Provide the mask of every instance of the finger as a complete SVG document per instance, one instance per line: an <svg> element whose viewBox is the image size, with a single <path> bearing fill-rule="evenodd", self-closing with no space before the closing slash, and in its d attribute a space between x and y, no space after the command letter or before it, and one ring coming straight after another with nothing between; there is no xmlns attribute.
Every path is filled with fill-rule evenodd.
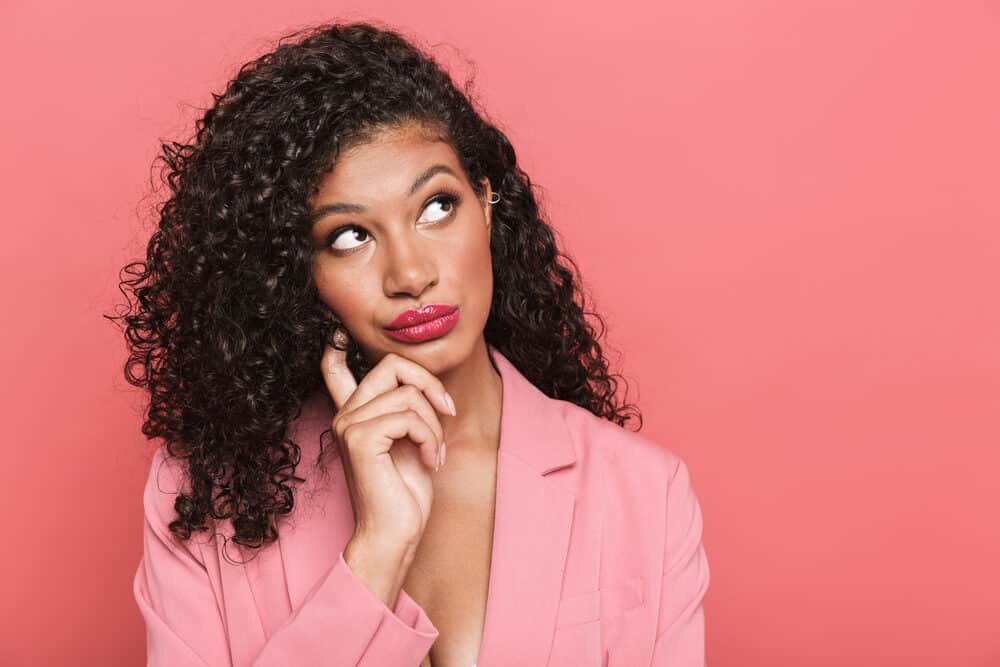
<svg viewBox="0 0 1000 667"><path fill-rule="evenodd" d="M358 385L346 363L346 351L339 350L326 343L321 361L321 368L325 384L330 395L339 411L355 392Z"/></svg>
<svg viewBox="0 0 1000 667"><path fill-rule="evenodd" d="M446 389L439 379L419 364L394 353L386 354L388 358L377 364L364 378L354 392L352 403L358 405L368 402L379 394L385 393L401 385L410 384L420 389L435 408L443 414L455 415L446 397Z"/></svg>
<svg viewBox="0 0 1000 667"><path fill-rule="evenodd" d="M417 413L422 420L431 428L439 444L443 441L444 435L438 416L422 391L413 385L407 384L379 395L369 401L345 414L343 428L355 423L372 419L381 414L393 413L410 409Z"/></svg>
<svg viewBox="0 0 1000 667"><path fill-rule="evenodd" d="M349 427L350 433L349 442L374 443L377 448L387 453L396 441L407 438L417 446L420 460L432 470L436 470L438 444L436 436L424 420L413 410L408 409L398 412L384 413L366 421L354 423Z"/></svg>

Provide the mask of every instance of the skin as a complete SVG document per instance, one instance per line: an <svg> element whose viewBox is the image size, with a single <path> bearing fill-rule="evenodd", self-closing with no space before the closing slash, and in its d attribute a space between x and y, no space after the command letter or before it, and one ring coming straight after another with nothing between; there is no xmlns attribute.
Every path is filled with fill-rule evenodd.
<svg viewBox="0 0 1000 667"><path fill-rule="evenodd" d="M495 500L496 467L502 399L502 380L490 360L483 332L491 305L493 280L490 246L491 188L488 180L483 180L484 196L477 197L452 147L428 127L412 124L383 131L370 140L341 152L332 171L325 175L309 207L316 217L310 235L315 248L313 274L321 300L334 312L373 363L391 351L420 365L437 377L455 401L457 415L438 415L447 448L446 465L432 476L435 497L426 527L403 586L441 631L424 665L469 667L478 656L487 598ZM402 311L431 303L457 305L461 314L455 327L442 337L419 343L405 343L388 337L383 329ZM416 179L434 165L446 165L453 173L439 171L409 194ZM362 212L321 212L332 203L360 204ZM458 195L454 204L434 198L442 194Z"/></svg>
<svg viewBox="0 0 1000 667"><path fill-rule="evenodd" d="M489 180L484 178L485 196L477 198L453 149L430 129L414 124L383 132L369 142L340 153L334 169L324 177L310 206L312 211L336 202L360 204L368 210L363 213L329 213L315 220L310 235L316 249L312 272L322 301L333 310L373 363L392 351L419 364L439 378L455 401L457 416L441 416L449 457L465 446L475 446L496 431L500 410L501 380L489 357L483 332L491 304L493 280L489 230L491 213ZM457 325L444 336L420 343L406 343L390 338L383 329L402 311L432 303L458 305L460 314ZM410 185L427 169L440 163L455 173L436 173L411 196ZM462 198L452 207L428 200L446 190L455 191ZM357 225L361 230L346 229L328 246L330 233L346 225Z"/></svg>

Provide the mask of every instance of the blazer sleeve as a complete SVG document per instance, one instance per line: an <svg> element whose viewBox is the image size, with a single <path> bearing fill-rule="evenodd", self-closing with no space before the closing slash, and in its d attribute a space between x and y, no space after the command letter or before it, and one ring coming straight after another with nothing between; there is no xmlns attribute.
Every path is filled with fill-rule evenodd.
<svg viewBox="0 0 1000 667"><path fill-rule="evenodd" d="M705 653L705 622L703 602L710 580L710 572L707 557L702 541L702 515L699 503L693 489L688 469L683 460L679 460L667 490L665 554L657 630L650 667L702 667L706 664Z"/></svg>
<svg viewBox="0 0 1000 667"><path fill-rule="evenodd" d="M235 667L229 642L247 640L229 635L226 619L195 540L181 541L170 532L167 524L174 519L173 501L178 487L175 472L167 490L162 489L170 465L163 465L164 474L158 474L163 460L162 447L156 452L144 492L144 550L133 581L133 594L146 625L148 667ZM403 589L391 611L351 570L340 552L337 560L306 597L303 603L270 637L250 664L254 667L300 664L321 667L380 667L386 665L419 665L439 634L424 611Z"/></svg>

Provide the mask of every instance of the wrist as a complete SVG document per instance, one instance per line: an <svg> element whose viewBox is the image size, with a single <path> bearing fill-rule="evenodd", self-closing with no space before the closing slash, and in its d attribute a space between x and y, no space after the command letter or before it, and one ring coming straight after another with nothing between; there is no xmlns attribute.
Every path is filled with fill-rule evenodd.
<svg viewBox="0 0 1000 667"><path fill-rule="evenodd" d="M376 543L367 541L361 536L353 537L344 548L343 558L356 577L391 610L395 607L399 592L413 559L412 552L408 547L394 546L390 547L381 547Z"/></svg>

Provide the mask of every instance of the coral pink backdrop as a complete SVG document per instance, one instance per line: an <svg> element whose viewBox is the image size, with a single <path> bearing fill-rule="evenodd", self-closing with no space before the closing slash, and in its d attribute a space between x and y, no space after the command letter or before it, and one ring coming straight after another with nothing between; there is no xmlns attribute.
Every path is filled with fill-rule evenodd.
<svg viewBox="0 0 1000 667"><path fill-rule="evenodd" d="M144 630L129 587L141 552L141 493L152 445L140 433L142 398L122 380L123 338L101 315L119 302L116 270L141 254L150 230L150 165L160 140L187 138L194 119L241 63L293 28L336 17L382 19L423 39L462 76L477 68L481 100L510 135L567 250L578 260L596 307L608 320L611 360L628 377L649 433L687 460L705 515L705 542L714 576L706 600L708 661L715 666L1000 666L1000 303L1000 5L994 2L837 2L698 0L619 3L536 2L468 3L182 2L5 2L0 9L4 102L0 115L2 200L2 410L7 432L2 478L5 544L0 557L0 663L7 665L135 665L143 662Z"/></svg>

